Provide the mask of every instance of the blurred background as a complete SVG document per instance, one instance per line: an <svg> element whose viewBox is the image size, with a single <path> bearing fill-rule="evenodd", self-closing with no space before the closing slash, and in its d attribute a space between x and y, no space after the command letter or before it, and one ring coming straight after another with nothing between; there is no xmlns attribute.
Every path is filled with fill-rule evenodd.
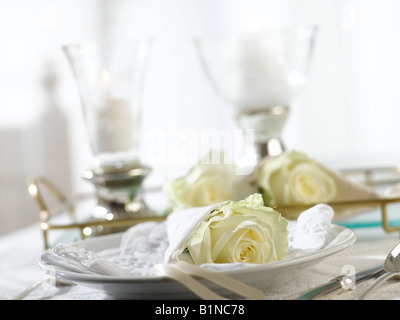
<svg viewBox="0 0 400 320"><path fill-rule="evenodd" d="M92 157L83 121L78 91L69 65L61 50L62 45L114 39L119 40L148 37L155 38L155 42L147 70L142 100L143 106L142 145L147 146L141 154L142 162L153 167L152 173L146 181L146 187L161 186L168 178L179 174L188 168L173 161L179 154L160 162L150 151L159 148L155 133L166 132L168 146L182 142L179 133L185 130L221 129L233 127L231 108L216 95L205 76L193 46L193 36L261 32L271 27L296 25L301 23L316 24L319 28L309 82L301 96L295 101L283 135L287 148L301 150L318 160L334 168L347 168L395 166L399 163L400 110L397 98L400 85L400 21L398 17L400 2L393 0L132 0L0 0L0 235L38 221L38 209L27 192L27 180L34 175L43 175L50 179L67 195L90 191L94 187L81 179L82 172L92 164Z"/></svg>

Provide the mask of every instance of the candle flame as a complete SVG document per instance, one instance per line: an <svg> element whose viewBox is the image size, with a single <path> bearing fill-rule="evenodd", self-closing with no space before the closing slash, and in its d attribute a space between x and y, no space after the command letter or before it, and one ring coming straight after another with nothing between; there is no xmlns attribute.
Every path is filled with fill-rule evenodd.
<svg viewBox="0 0 400 320"><path fill-rule="evenodd" d="M104 86L108 86L111 82L111 78L110 73L106 70L102 70L100 74L100 80L102 85Z"/></svg>

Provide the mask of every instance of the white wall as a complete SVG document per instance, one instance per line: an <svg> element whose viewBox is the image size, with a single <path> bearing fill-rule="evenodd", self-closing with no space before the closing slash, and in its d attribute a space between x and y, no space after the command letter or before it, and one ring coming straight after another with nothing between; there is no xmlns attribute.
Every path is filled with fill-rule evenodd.
<svg viewBox="0 0 400 320"><path fill-rule="evenodd" d="M81 172L91 164L91 155L81 116L80 104L72 73L60 49L60 45L103 39L153 36L157 41L152 54L146 79L143 101L143 145L158 146L153 133L165 131L168 145L176 145L182 137L176 134L188 129L195 130L232 127L231 112L228 105L217 97L203 74L192 44L193 35L205 34L244 32L262 30L272 26L314 22L320 26L309 85L293 106L292 112L284 132L287 147L303 150L329 165L342 167L398 165L400 150L397 146L400 130L397 123L400 113L397 100L399 82L400 23L396 17L400 4L397 0L169 0L15 0L0 0L0 234L37 220L37 209L26 193L26 181L30 175L43 174L52 179L68 194L91 190L91 186L80 178ZM153 174L147 181L148 185L159 185L168 177L182 173L191 164L160 163L147 148L143 148L143 161L154 167Z"/></svg>
<svg viewBox="0 0 400 320"><path fill-rule="evenodd" d="M53 180L66 194L73 193L75 186L73 176L81 174L75 170L88 156L86 141L82 132L83 128L78 98L75 93L76 88L71 80L70 71L59 47L65 43L85 41L97 36L98 30L98 18L97 1L29 1L19 0L13 1L1 0L0 5L0 234L19 227L38 221L38 209L27 193L27 181L30 176L42 174Z"/></svg>

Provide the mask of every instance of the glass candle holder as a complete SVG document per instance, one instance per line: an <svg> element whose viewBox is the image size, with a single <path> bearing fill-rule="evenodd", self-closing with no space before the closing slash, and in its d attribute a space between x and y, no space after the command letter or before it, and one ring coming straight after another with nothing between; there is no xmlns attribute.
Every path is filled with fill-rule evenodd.
<svg viewBox="0 0 400 320"><path fill-rule="evenodd" d="M131 205L135 202L144 178L149 173L149 168L144 166L140 162L138 153L140 140L141 106L140 100L145 70L151 47L151 40L136 40L125 42L114 42L64 46L63 50L73 70L80 95L84 119L94 159L93 167L84 174L84 178L94 183L97 189L99 200L109 208L115 207L112 211L116 212L115 204L124 206L120 211L128 211L127 207L134 208L136 212L143 207L139 204Z"/></svg>
<svg viewBox="0 0 400 320"><path fill-rule="evenodd" d="M282 152L285 148L281 138L281 133L289 113L292 101L301 91L307 82L310 63L317 29L314 25L291 28L270 30L264 33L239 36L199 38L195 39L196 48L205 73L219 96L228 102L232 107L239 126L244 129L254 129L257 158L259 160L268 155L276 155Z"/></svg>
<svg viewBox="0 0 400 320"><path fill-rule="evenodd" d="M95 167L106 167L113 166L117 167L138 162L138 149L140 138L140 115L141 109L140 102L143 78L151 44L150 40L135 40L137 41L64 46L64 51L72 67L78 86L83 109L83 113L91 147L95 158Z"/></svg>

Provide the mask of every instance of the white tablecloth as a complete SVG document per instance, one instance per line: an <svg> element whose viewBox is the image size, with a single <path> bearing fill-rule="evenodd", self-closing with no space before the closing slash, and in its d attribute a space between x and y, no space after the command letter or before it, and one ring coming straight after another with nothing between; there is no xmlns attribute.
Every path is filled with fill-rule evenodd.
<svg viewBox="0 0 400 320"><path fill-rule="evenodd" d="M330 280L334 277L344 274L342 269L347 266L354 267L358 272L383 261L387 253L400 241L398 233L386 234L379 228L370 228L368 229L355 229L357 236L357 242L341 252L327 258L308 270L304 271L298 279L289 283L285 283L275 292L265 292L267 298L274 299L284 299L292 294L306 290ZM38 266L38 260L43 250L43 238L38 225L34 225L0 237L0 299L11 299L29 286L41 280L45 276ZM57 286L45 282L24 298L26 299L40 299L89 300L114 299L103 292L78 285ZM389 280L370 295L368 299L400 299L400 280ZM334 299L351 299L364 289L366 285L362 284L352 290L330 298Z"/></svg>

